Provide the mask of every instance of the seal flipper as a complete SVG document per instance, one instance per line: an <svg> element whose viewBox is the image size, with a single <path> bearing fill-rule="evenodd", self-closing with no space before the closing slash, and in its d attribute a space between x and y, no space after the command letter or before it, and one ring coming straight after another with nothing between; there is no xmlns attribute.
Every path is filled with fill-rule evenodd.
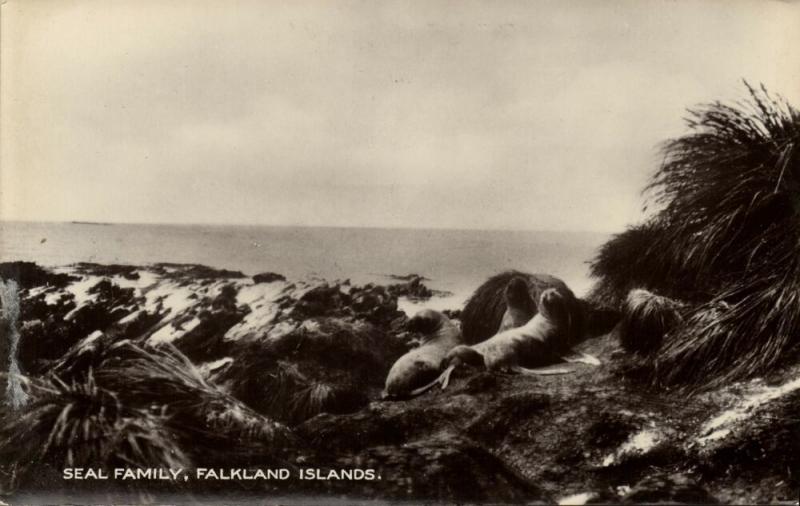
<svg viewBox="0 0 800 506"><path fill-rule="evenodd" d="M564 361L570 363L581 363L590 365L594 366L598 366L602 364L600 360L593 356L585 353L579 352L575 352L559 357Z"/></svg>
<svg viewBox="0 0 800 506"><path fill-rule="evenodd" d="M410 392L409 397L414 397L422 394L429 390L438 384L442 384L441 385L442 390L446 389L449 383L450 376L455 367L454 365L450 365L447 369L435 379L429 383Z"/></svg>
<svg viewBox="0 0 800 506"><path fill-rule="evenodd" d="M451 375L455 368L455 365L450 365L442 374L439 378L441 380L441 390L445 390L449 384L450 379Z"/></svg>
<svg viewBox="0 0 800 506"><path fill-rule="evenodd" d="M509 369L515 373L527 375L553 375L568 374L576 371L573 369L550 367L546 367L533 369L525 368L518 366L514 366Z"/></svg>

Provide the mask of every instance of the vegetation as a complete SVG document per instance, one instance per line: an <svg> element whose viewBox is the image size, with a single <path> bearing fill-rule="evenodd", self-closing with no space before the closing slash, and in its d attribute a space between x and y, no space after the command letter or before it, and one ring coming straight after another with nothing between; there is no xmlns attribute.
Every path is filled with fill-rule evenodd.
<svg viewBox="0 0 800 506"><path fill-rule="evenodd" d="M31 400L18 411L7 413L0 426L0 460L20 464L23 474L42 468L93 467L191 468L193 463L211 466L286 464L280 455L292 446L293 436L285 426L261 416L204 378L196 367L173 346L162 346L156 349L143 349L127 340L108 346L86 347L84 353L68 355L65 360L80 359L80 364L92 364L82 371L62 361L52 374L25 381ZM96 356L92 361L87 358L88 353Z"/></svg>
<svg viewBox="0 0 800 506"><path fill-rule="evenodd" d="M709 385L763 373L796 352L800 342L800 233L800 113L782 99L770 96L763 86L758 90L747 85L750 99L732 104L713 103L691 111L687 122L691 133L663 145L664 161L647 188L650 200L661 210L645 223L615 237L603 247L592 265L592 273L600 279L593 296L623 301L629 288L640 287L668 296L677 296L692 304L683 324L671 331L653 362L653 382L663 384L684 383Z"/></svg>

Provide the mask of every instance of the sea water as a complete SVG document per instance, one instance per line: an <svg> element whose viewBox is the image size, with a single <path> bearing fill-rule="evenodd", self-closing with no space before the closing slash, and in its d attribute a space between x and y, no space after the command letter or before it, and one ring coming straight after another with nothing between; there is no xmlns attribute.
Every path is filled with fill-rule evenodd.
<svg viewBox="0 0 800 506"><path fill-rule="evenodd" d="M489 276L508 269L552 274L565 280L577 295L583 295L591 285L587 263L609 235L590 232L546 232L536 231L408 229L211 225L94 224L65 223L0 222L0 261L27 260L46 266L62 266L79 262L113 263L138 265L161 262L194 263L240 271L248 275L264 272L280 273L292 280L319 278L332 281L349 279L354 283L375 282L385 284L393 282L391 275L419 274L429 279L425 284L432 288L452 292L451 296L437 299L427 307L456 308Z"/></svg>

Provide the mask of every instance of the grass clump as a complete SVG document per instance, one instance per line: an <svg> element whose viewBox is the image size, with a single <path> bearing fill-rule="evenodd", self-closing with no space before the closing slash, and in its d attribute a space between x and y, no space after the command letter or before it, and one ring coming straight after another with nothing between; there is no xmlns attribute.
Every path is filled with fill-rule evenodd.
<svg viewBox="0 0 800 506"><path fill-rule="evenodd" d="M28 404L16 411L7 411L0 423L0 461L17 463L24 475L34 478L41 469L60 470L65 467L81 467L104 468L125 467L189 469L193 467L285 465L284 453L297 446L294 437L287 427L257 413L213 383L209 382L189 360L171 345L150 349L142 348L127 340L109 344L98 338L95 347L83 347L83 353L69 354L53 373L24 382L30 396ZM88 369L70 367L69 360L88 365Z"/></svg>
<svg viewBox="0 0 800 506"><path fill-rule="evenodd" d="M783 99L772 97L763 87L756 89L746 84L750 98L731 104L716 102L688 111L689 134L670 141L663 146L664 161L646 188L650 198L661 210L645 223L615 237L600 250L592 265L592 273L600 279L593 294L623 301L629 288L642 287L661 295L677 296L691 303L683 322L670 332L653 360L652 382L659 384L718 384L767 372L785 358L796 354L800 338L800 139L800 114Z"/></svg>
<svg viewBox="0 0 800 506"><path fill-rule="evenodd" d="M100 386L91 373L81 382L66 383L54 376L25 382L30 402L20 411L7 411L0 425L0 461L17 463L25 473L46 467L58 471L66 467L90 467L94 468L139 467L190 468L193 462L177 443L177 439L164 414L123 404L116 393Z"/></svg>

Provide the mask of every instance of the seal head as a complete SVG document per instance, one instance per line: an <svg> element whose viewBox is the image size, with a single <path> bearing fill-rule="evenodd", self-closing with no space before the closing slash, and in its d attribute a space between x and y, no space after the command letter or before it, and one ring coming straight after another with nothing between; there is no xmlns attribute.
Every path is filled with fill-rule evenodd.
<svg viewBox="0 0 800 506"><path fill-rule="evenodd" d="M504 296L506 304L506 308L497 332L501 332L513 328L519 327L527 323L536 314L537 310L536 304L531 296L528 284L522 276L516 276L510 280L504 291Z"/></svg>

